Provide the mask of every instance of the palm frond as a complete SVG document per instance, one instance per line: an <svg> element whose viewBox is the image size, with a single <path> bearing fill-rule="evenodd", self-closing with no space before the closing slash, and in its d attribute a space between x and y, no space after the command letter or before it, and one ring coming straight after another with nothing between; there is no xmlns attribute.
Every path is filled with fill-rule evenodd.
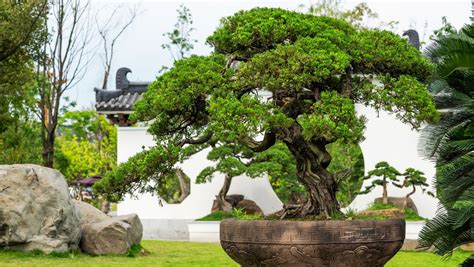
<svg viewBox="0 0 474 267"><path fill-rule="evenodd" d="M474 116L474 111L463 109L459 111L454 111L442 118L442 120L435 124L431 124L425 127L422 131L420 136L419 145L418 149L421 155L428 159L437 160L437 155L439 151L441 146L445 144L449 139L450 133L456 130L456 128L464 126L466 124L466 120Z"/></svg>
<svg viewBox="0 0 474 267"><path fill-rule="evenodd" d="M465 224L460 227L454 227L454 225L450 223L452 219L449 214L444 208L439 208L436 215L432 220L428 221L419 234L418 247L422 249L428 249L433 246L435 254L450 256L453 249L459 246L473 241L470 226L470 222Z"/></svg>

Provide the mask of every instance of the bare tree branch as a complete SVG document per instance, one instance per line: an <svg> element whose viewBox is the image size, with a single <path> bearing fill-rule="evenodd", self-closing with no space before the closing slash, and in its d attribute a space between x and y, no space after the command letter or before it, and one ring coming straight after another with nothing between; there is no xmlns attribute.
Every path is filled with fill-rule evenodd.
<svg viewBox="0 0 474 267"><path fill-rule="evenodd" d="M114 53L115 45L117 41L120 37L130 25L134 22L136 18L139 14L137 6L129 9L129 15L122 25L122 19L117 16L117 12L123 7L119 4L106 19L104 24L100 25L96 15L95 23L99 34L102 40L103 56L104 73L103 76L102 89L107 89L108 77L109 79ZM115 29L119 30L115 33L111 33Z"/></svg>
<svg viewBox="0 0 474 267"><path fill-rule="evenodd" d="M92 30L90 20L90 2L78 0L51 0L50 5L51 15L48 21L47 30L49 37L46 39L43 50L44 57L37 62L38 91L39 95L38 108L43 127L43 164L52 168L54 159L54 146L55 134L60 114L63 95L65 91L71 88L84 77L87 68L93 57L94 49L92 39Z"/></svg>

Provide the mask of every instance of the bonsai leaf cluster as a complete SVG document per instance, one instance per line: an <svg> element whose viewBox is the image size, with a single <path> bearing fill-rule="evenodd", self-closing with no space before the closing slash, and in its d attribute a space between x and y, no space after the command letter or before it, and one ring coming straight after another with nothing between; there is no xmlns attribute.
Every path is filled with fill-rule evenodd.
<svg viewBox="0 0 474 267"><path fill-rule="evenodd" d="M366 119L356 113L354 105L358 103L394 113L402 121L418 128L423 121L436 120L438 115L425 84L431 72L431 64L404 39L388 31L357 29L343 21L326 17L321 17L273 8L258 8L247 11L241 11L222 20L220 25L206 41L215 49L210 56L193 56L175 62L174 66L155 80L135 107L135 120L150 121L149 132L154 135L157 143L150 151L172 148L172 153L158 153L157 157L132 158L125 166L134 161L145 165L154 172L132 174L120 167L104 179L116 181L101 189L105 192L121 195L125 184L128 189L158 186L168 168L188 146L214 147L230 144L237 147L241 146L256 153L266 151L280 143L284 144L293 156L296 166L295 174L307 193L307 201L297 208L285 213L289 217L321 216L327 218L334 214L340 214L340 205L335 196L342 177L327 170L332 158L327 149L328 145L338 140L355 144L363 140ZM128 169L135 172L141 169Z"/></svg>

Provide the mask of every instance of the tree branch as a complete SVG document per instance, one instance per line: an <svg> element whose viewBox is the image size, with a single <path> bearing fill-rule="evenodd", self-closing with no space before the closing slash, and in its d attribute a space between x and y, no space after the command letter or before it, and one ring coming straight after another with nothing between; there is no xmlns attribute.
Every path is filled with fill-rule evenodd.
<svg viewBox="0 0 474 267"><path fill-rule="evenodd" d="M179 142L178 144L179 146L183 146L187 144L195 144L193 145L203 144L207 142L212 138L213 134L213 133L210 132L206 133L206 134L195 139L186 138Z"/></svg>
<svg viewBox="0 0 474 267"><path fill-rule="evenodd" d="M260 152L264 151L268 149L274 145L276 141L276 135L271 131L266 133L265 132L264 139L261 141L256 141L251 138L247 136L243 138L240 139L241 142L253 151L256 152Z"/></svg>

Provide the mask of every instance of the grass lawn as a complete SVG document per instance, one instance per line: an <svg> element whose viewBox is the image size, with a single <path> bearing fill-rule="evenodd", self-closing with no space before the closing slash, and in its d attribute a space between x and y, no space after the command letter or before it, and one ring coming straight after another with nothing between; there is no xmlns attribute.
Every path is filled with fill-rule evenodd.
<svg viewBox="0 0 474 267"><path fill-rule="evenodd" d="M93 257L82 254L66 254L58 256L44 255L36 255L32 253L10 252L0 251L0 266L45 266L49 267L62 266L68 267L81 266L85 266L89 267L96 266L238 266L225 253L218 244L165 241L143 241L142 245L150 254L136 257L116 256ZM422 266L432 267L441 266L456 266L471 254L467 252L457 251L449 261L443 261L438 257L430 253L418 252L399 252L386 266L390 267L401 266L401 267Z"/></svg>

